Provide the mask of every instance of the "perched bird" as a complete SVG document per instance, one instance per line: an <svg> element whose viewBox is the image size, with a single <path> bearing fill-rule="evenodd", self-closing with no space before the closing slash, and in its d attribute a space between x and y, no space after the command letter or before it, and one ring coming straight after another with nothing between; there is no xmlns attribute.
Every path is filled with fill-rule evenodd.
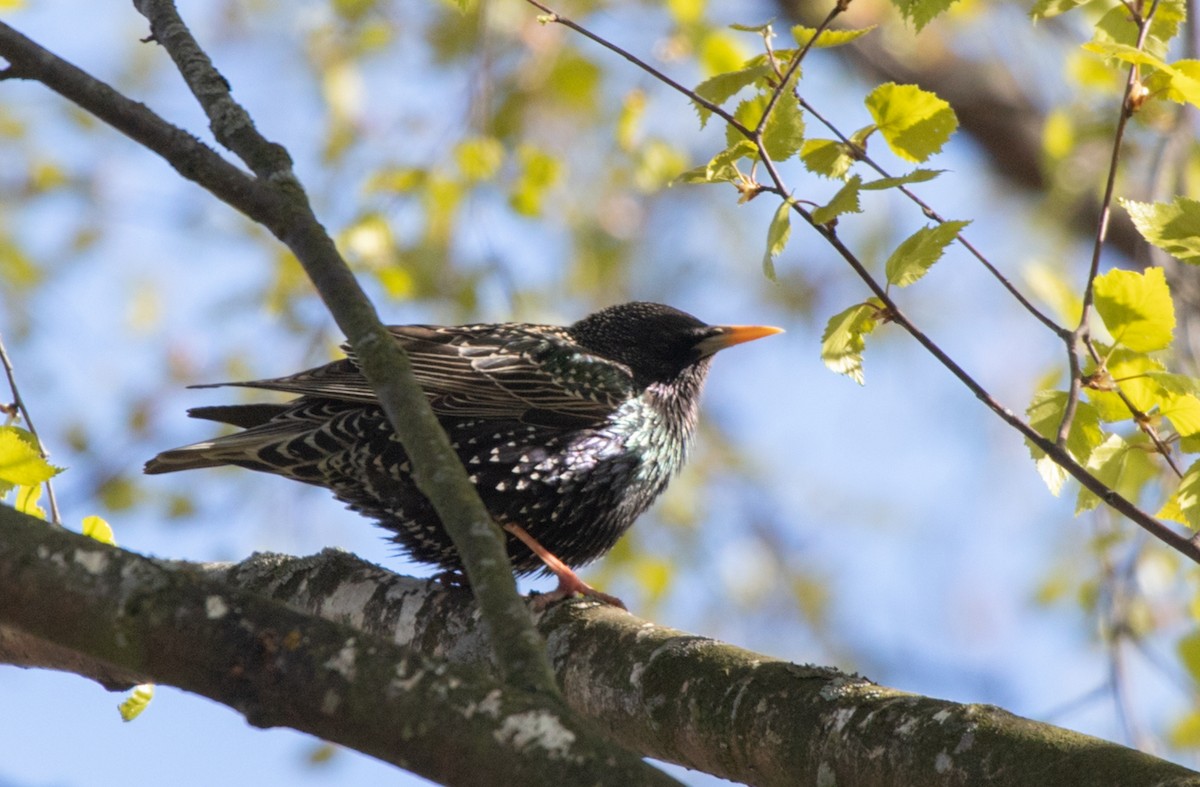
<svg viewBox="0 0 1200 787"><path fill-rule="evenodd" d="M518 575L544 569L560 578L552 599L579 593L621 603L583 583L571 570L604 555L664 488L683 463L697 417L699 395L714 353L723 348L780 332L778 328L759 326L711 326L686 313L662 304L635 302L605 308L569 326L511 323L454 326L402 325L388 329L410 358L416 376L489 512L505 530L508 554ZM352 354L344 359L287 377L225 384L299 394L292 402L199 407L189 410L189 416L240 426L244 431L160 453L145 465L150 474L226 465L273 473L329 489L350 508L376 520L414 560L460 571L460 558L432 506L413 483L409 461Z"/></svg>

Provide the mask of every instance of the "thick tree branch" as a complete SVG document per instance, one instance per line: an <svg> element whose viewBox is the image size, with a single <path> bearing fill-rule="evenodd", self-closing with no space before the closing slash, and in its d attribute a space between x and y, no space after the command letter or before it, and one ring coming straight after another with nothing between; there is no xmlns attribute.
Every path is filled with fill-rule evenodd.
<svg viewBox="0 0 1200 787"><path fill-rule="evenodd" d="M482 615L495 632L493 641L508 681L553 695L556 689L538 637L519 598L503 544L503 536L486 511L413 376L407 357L386 331L377 313L312 211L305 192L292 172L286 151L258 135L245 111L231 98L226 80L217 74L176 13L173 4L164 0L145 0L138 5L150 19L155 39L167 47L210 117L217 139L234 148L261 177L255 178L233 166L201 142L0 22L0 53L10 64L0 77L36 79L165 158L179 172L268 229L294 253L352 346L390 421L410 457L419 489L430 499L459 550L472 586L480 597Z"/></svg>
<svg viewBox="0 0 1200 787"><path fill-rule="evenodd" d="M676 784L673 780L628 753L577 733L573 715L552 698L504 685L476 666L448 664L345 626L290 609L273 600L209 579L193 568L165 565L64 530L55 530L4 505L0 510L0 631L16 631L122 671L207 696L238 710L255 726L287 726L334 741L440 782L459 785ZM71 669L70 663L56 658L48 666Z"/></svg>
<svg viewBox="0 0 1200 787"><path fill-rule="evenodd" d="M1129 784L1200 785L1200 776L1183 768L1121 746L1015 716L992 706L964 705L899 692L829 668L795 665L640 620L623 612L585 601L555 605L538 622L568 702L619 742L642 754L756 785L930 785L1124 785ZM39 530L0 510L0 597L8 597L10 584L29 581L13 564L29 572L53 571L55 589L78 576L89 598L97 596L103 577L127 577L110 589L118 598L141 599L138 626L151 616L148 604L165 611L191 597L196 604L218 595L255 634L231 636L219 621L198 621L198 625L217 627L213 635L170 623L176 649L198 648L194 635L217 654L215 671L228 670L228 664L284 664L267 670L275 681L294 675L296 653L263 656L262 631L271 630L274 643L287 642L291 630L323 651L302 663L322 665L356 636L359 675L390 675L394 642L411 665L445 659L441 674L477 684L491 657L469 593L399 576L333 549L306 559L261 554L237 565L156 564L73 537L63 546L43 545ZM277 611L264 598L355 628L349 635L340 627L326 646L316 622L275 617ZM34 534L18 547L7 535L16 526ZM435 718L449 718L472 705L465 700ZM117 604L96 598L79 614L94 615L93 607ZM107 556L103 572L88 570L100 554ZM144 576L154 592L132 586ZM320 690L303 696L322 705ZM0 622L13 613L0 608ZM226 634L240 650L229 650Z"/></svg>

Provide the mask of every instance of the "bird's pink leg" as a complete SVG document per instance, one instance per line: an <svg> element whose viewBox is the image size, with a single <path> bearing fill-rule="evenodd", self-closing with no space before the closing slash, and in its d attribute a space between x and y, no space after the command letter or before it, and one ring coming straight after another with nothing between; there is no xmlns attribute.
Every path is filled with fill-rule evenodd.
<svg viewBox="0 0 1200 787"><path fill-rule="evenodd" d="M504 524L503 528L524 543L545 565L559 580L558 586L554 591L538 596L534 603L541 609L556 601L578 594L596 599L604 603L624 609L625 605L619 598L599 591L580 579L574 571L553 554L547 550L523 528L514 524Z"/></svg>

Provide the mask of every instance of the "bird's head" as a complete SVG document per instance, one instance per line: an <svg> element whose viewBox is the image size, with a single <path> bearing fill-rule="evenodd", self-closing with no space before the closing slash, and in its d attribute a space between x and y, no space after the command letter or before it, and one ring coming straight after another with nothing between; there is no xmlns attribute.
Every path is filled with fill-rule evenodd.
<svg viewBox="0 0 1200 787"><path fill-rule="evenodd" d="M719 350L783 331L775 327L734 325L712 326L687 313L666 305L646 302L631 302L606 308L588 316L570 326L568 330L576 342L593 353L629 366L639 383L669 382L678 378L687 370L706 371L709 359Z"/></svg>

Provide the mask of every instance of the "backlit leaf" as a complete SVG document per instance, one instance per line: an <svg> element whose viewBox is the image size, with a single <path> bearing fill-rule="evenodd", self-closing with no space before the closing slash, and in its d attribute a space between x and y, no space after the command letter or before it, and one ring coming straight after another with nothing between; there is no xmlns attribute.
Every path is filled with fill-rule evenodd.
<svg viewBox="0 0 1200 787"><path fill-rule="evenodd" d="M1128 442L1119 435L1111 434L1098 446L1094 449L1087 463L1087 469L1107 486L1127 498L1136 500L1138 494L1148 481L1157 477L1159 470L1151 452L1148 438L1139 431ZM1075 514L1093 509L1101 503L1100 498L1090 491L1080 487Z"/></svg>
<svg viewBox="0 0 1200 787"><path fill-rule="evenodd" d="M36 440L29 432L14 426L0 426L0 493L5 492L15 486L34 486L44 482L61 472L61 468L54 467L41 457Z"/></svg>
<svg viewBox="0 0 1200 787"><path fill-rule="evenodd" d="M763 258L763 270L768 279L775 280L774 260L784 249L790 236L790 221L791 205L789 201L783 200L780 204L775 213L768 230L767 248Z"/></svg>
<svg viewBox="0 0 1200 787"><path fill-rule="evenodd" d="M1129 200L1121 201L1139 232L1147 241L1182 261L1194 264L1200 263L1200 201L1177 196L1172 203L1146 203Z"/></svg>
<svg viewBox="0 0 1200 787"><path fill-rule="evenodd" d="M116 546L115 537L113 530L107 521L100 517L95 515L85 517L82 521L82 533L84 535L111 546Z"/></svg>
<svg viewBox="0 0 1200 787"><path fill-rule="evenodd" d="M840 46L850 42L874 30L877 25L872 25L866 28L849 30L823 30L812 45L816 48L826 48ZM816 34L816 29L800 25L796 25L790 30L799 47L803 48Z"/></svg>
<svg viewBox="0 0 1200 787"><path fill-rule="evenodd" d="M1200 528L1200 460L1192 464L1185 473L1176 490L1155 516L1181 523L1193 529Z"/></svg>
<svg viewBox="0 0 1200 787"><path fill-rule="evenodd" d="M801 146L800 155L805 167L810 171L828 178L843 178L855 160L849 146L832 139L807 139Z"/></svg>
<svg viewBox="0 0 1200 787"><path fill-rule="evenodd" d="M848 213L857 213L862 211L859 199L859 193L861 185L861 176L855 175L846 182L826 205L817 208L812 211L812 219L815 224L826 224L840 215Z"/></svg>
<svg viewBox="0 0 1200 787"><path fill-rule="evenodd" d="M949 9L956 0L892 0L893 5L897 8L905 19L913 24L918 32L927 24L935 18Z"/></svg>
<svg viewBox="0 0 1200 787"><path fill-rule="evenodd" d="M937 96L914 85L898 85L894 83L886 83L874 89L867 97L865 103L879 131L897 156L912 162L923 162L941 149L958 125L957 118L948 104Z"/></svg>
<svg viewBox="0 0 1200 787"><path fill-rule="evenodd" d="M836 373L845 375L859 384L864 385L863 362L862 354L865 348L864 337L874 331L878 324L883 305L878 299L873 298L868 301L851 307L831 317L827 324L822 337L821 357L826 366Z"/></svg>
<svg viewBox="0 0 1200 787"><path fill-rule="evenodd" d="M948 221L940 224L923 227L900 244L888 259L885 268L887 278L890 283L900 287L908 286L923 277L928 270L943 254L945 249L955 238L960 231L968 225L969 221Z"/></svg>
<svg viewBox="0 0 1200 787"><path fill-rule="evenodd" d="M1079 402L1067 436L1066 447L1068 452L1078 463L1087 465L1092 453L1104 440L1097 411L1088 402ZM1068 398L1066 391L1044 390L1037 393L1026 412L1031 427L1047 440L1056 441ZM1058 495L1067 477L1066 472L1037 446L1026 441L1040 474L1053 494Z"/></svg>
<svg viewBox="0 0 1200 787"><path fill-rule="evenodd" d="M1095 279L1094 288L1096 308L1115 342L1136 351L1148 352L1165 348L1171 343L1175 322L1174 308L1163 270L1153 266L1142 272L1115 269Z"/></svg>
<svg viewBox="0 0 1200 787"><path fill-rule="evenodd" d="M736 71L718 74L700 83L694 90L697 95L719 106L741 90L771 73L771 68L766 62ZM711 115L711 111L701 105L695 104L703 128Z"/></svg>

